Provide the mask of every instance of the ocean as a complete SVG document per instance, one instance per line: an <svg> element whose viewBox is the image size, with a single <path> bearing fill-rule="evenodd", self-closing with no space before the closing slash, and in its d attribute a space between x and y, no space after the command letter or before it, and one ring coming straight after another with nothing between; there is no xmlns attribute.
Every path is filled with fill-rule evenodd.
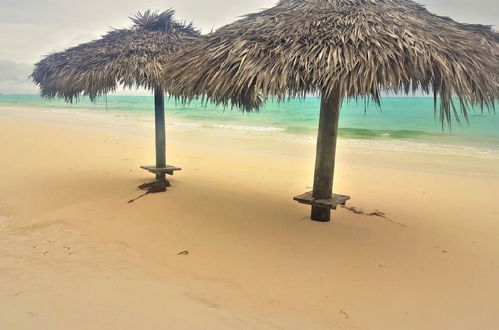
<svg viewBox="0 0 499 330"><path fill-rule="evenodd" d="M499 160L499 115L478 109L471 111L468 124L464 119L460 125L454 121L452 128L442 125L434 117L432 97L387 97L382 99L381 108L370 102L347 100L342 104L339 129L340 140L347 140L353 144L367 145L376 148L440 153L452 155L456 153L472 157ZM166 110L167 122L177 127L204 128L224 130L228 133L237 131L251 134L270 133L277 137L305 143L315 143L319 115L320 99L316 97L310 97L305 99L282 102L269 102L258 112L249 113L193 102L188 105L179 104L172 99L166 99ZM84 97L77 102L69 104L61 100L46 100L37 95L0 95L0 105L22 107L97 113L106 113L110 115L123 116L142 121L153 121L154 105L152 96L123 96L113 95L99 98L95 103Z"/></svg>

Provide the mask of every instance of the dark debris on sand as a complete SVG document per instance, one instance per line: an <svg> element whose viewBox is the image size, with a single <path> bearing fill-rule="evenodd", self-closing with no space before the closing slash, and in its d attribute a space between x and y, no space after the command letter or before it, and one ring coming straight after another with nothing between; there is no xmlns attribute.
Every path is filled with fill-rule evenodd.
<svg viewBox="0 0 499 330"><path fill-rule="evenodd" d="M378 210L376 210L373 212L365 212L364 210L351 206L340 206L343 208L355 214L359 214L359 215L376 217L381 218L385 220L403 227L407 227L407 225L392 220L387 217L386 214Z"/></svg>
<svg viewBox="0 0 499 330"><path fill-rule="evenodd" d="M166 180L158 180L160 181L156 181L148 183L143 184L138 187L138 189L145 191L145 193L129 201L128 202L128 203L132 203L139 199L140 198L145 196L149 194L153 194L158 193L165 192L170 185L170 183Z"/></svg>

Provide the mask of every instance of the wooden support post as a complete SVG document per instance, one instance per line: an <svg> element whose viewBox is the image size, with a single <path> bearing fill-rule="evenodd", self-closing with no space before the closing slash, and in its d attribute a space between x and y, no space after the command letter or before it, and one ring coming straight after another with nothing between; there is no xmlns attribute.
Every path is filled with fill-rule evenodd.
<svg viewBox="0 0 499 330"><path fill-rule="evenodd" d="M155 100L155 128L156 150L156 168L164 168L166 165L166 145L165 126L164 93L161 88L157 88L154 90ZM165 173L160 173L156 174L156 180L166 180Z"/></svg>
<svg viewBox="0 0 499 330"><path fill-rule="evenodd" d="M313 191L313 198L318 199L330 199L332 195L337 136L338 132L338 125L341 102L341 98L339 89L335 89L327 96L324 92L321 98L321 104L319 124L316 154L316 158ZM311 219L316 221L325 222L330 221L330 217L331 209L316 206L312 206Z"/></svg>

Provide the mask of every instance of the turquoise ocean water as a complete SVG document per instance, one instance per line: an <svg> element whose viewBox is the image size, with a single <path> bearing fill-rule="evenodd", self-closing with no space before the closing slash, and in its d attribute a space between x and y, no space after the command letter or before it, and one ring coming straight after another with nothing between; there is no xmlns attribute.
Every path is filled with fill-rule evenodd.
<svg viewBox="0 0 499 330"><path fill-rule="evenodd" d="M499 114L481 113L479 108L471 112L469 124L463 120L461 126L454 122L452 130L445 126L443 130L441 124L434 119L433 106L433 98L425 97L387 97L382 100L381 109L372 104L366 104L362 101L344 101L340 119L340 137L356 140L374 140L378 143L409 142L419 142L419 145L434 146L458 146L477 151L485 157L499 158ZM280 103L271 101L257 113L242 113L237 110L232 110L194 102L188 105L178 104L172 99L166 101L167 120L179 120L206 127L256 132L279 132L296 140L301 138L313 140L316 134L319 114L320 98L312 97L301 100L292 100ZM45 100L36 95L0 95L0 105L35 108L39 107L55 109L76 109L100 112L122 113L139 118L149 114L153 116L153 96L114 96L102 97L94 103L83 97L78 103L68 104L61 100Z"/></svg>

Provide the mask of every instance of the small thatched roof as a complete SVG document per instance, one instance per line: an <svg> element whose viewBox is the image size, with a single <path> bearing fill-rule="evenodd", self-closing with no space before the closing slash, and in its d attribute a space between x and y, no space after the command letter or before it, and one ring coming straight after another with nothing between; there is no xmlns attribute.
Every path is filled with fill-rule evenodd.
<svg viewBox="0 0 499 330"><path fill-rule="evenodd" d="M77 97L82 93L89 96L93 99L116 89L119 84L128 87L141 86L150 89L162 86L161 71L167 65L169 56L200 33L190 24L184 24L173 19L174 11L170 9L160 14L148 11L136 14L132 19L134 25L128 29L117 29L109 32L101 39L89 42L48 56L35 65L35 69L32 75L34 82L40 86L41 94L46 97L62 97L69 101Z"/></svg>
<svg viewBox="0 0 499 330"><path fill-rule="evenodd" d="M499 35L488 26L463 24L430 13L422 6L410 0L281 0L275 7L243 18L218 30L178 53L165 73L173 82L169 92L185 100L202 97L223 105L233 104L248 110L254 109L270 96L281 100L291 97L302 97L310 93L329 93L333 88L340 87L342 97L372 97L378 104L382 90L405 94L420 89L441 98L441 121L450 121L453 112L458 117L451 98L457 95L461 101L461 111L466 116L466 105L475 104L493 108L494 99L498 97Z"/></svg>

